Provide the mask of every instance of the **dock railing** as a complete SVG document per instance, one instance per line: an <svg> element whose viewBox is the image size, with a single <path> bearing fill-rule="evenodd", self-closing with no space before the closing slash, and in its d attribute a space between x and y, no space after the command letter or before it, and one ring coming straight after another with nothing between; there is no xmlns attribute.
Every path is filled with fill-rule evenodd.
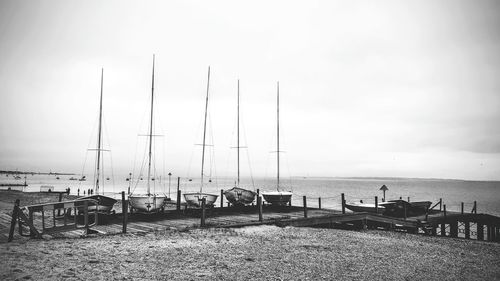
<svg viewBox="0 0 500 281"><path fill-rule="evenodd" d="M83 229L85 236L89 231L90 227L97 225L98 221L98 201L94 199L81 199L69 201L31 205L19 207L19 200L16 200L13 211L10 231L8 241L12 241L15 229L16 221L18 224L19 234L22 236L29 236L39 238L44 234L49 234L53 233ZM80 224L78 220L79 215L83 215L83 224ZM23 232L25 227L29 228L29 235ZM91 224L90 219L93 214L94 218ZM40 213L36 216L38 220L35 220L35 213ZM38 218L40 216L41 222Z"/></svg>

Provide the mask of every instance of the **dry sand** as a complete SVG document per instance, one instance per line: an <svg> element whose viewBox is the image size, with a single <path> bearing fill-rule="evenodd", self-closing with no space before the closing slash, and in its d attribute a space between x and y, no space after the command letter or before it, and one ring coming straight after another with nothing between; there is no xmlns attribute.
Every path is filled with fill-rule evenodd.
<svg viewBox="0 0 500 281"><path fill-rule="evenodd" d="M59 279L90 280L245 280L251 279L264 280L500 280L500 244L467 240L427 237L397 233L368 231L360 232L330 229L292 228L280 228L272 226L259 226L230 230L215 229L195 230L185 232L171 231L141 235L120 235L79 239L26 240L0 244L0 280L28 279L53 280Z"/></svg>
<svg viewBox="0 0 500 281"><path fill-rule="evenodd" d="M91 236L79 239L15 240L10 243L0 243L0 280L32 279L41 280L243 280L253 279L262 280L500 280L500 244L496 243L459 239L420 236L401 233L377 231L350 231L334 229L296 228L282 228L271 226L260 226L237 229L211 229L184 231L173 230L137 235ZM0 192L0 201L5 203L5 209L11 209L14 197L22 196L25 204L54 197L40 198L44 194L21 194Z"/></svg>

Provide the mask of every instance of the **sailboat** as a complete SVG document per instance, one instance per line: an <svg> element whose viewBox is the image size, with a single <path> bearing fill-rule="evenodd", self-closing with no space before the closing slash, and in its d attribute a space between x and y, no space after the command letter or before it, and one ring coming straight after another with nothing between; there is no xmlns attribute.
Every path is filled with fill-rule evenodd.
<svg viewBox="0 0 500 281"><path fill-rule="evenodd" d="M155 194L151 192L151 173L152 151L153 124L154 95L154 79L155 55L153 55L152 80L151 97L150 118L150 122L148 138L149 151L148 154L148 167L147 186L147 190L146 194L135 194L133 193L129 195L129 203L133 209L139 212L154 213L159 211L163 208L166 197L165 195Z"/></svg>
<svg viewBox="0 0 500 281"><path fill-rule="evenodd" d="M277 149L276 153L277 157L277 180L276 191L261 192L265 201L273 205L285 206L290 203L293 193L289 191L281 191L280 188L280 146L279 135L280 137L279 122L279 82L277 82Z"/></svg>
<svg viewBox="0 0 500 281"><path fill-rule="evenodd" d="M200 188L199 192L191 193L185 193L184 198L186 202L189 206L196 207L200 207L202 201L204 197L206 206L212 206L217 199L218 195L203 193L204 177L205 152L206 142L207 113L208 111L209 90L210 74L210 66L208 69L207 91L206 98L205 108L204 123L203 140L202 147L201 172L201 181Z"/></svg>
<svg viewBox="0 0 500 281"><path fill-rule="evenodd" d="M245 189L239 187L240 183L240 131L239 106L240 102L239 83L238 79L237 104L237 147L236 145L237 153L237 179L236 186L228 190L224 191L224 195L229 202L234 205L244 205L251 204L254 200L256 193L253 191Z"/></svg>
<svg viewBox="0 0 500 281"><path fill-rule="evenodd" d="M110 213L114 205L117 201L116 199L100 194L100 184L101 170L100 163L101 165L102 143L102 116L103 78L103 68L101 71L101 84L100 99L99 114L98 135L96 153L97 151L96 170L95 183L93 189L93 195L84 197L81 199L94 199L98 201L98 206L90 206L89 210L96 208L98 212L106 213Z"/></svg>

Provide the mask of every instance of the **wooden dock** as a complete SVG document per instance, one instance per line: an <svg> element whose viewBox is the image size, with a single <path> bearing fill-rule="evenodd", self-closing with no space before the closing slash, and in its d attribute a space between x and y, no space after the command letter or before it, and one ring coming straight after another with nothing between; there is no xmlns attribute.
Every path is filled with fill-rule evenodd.
<svg viewBox="0 0 500 281"><path fill-rule="evenodd" d="M41 231L41 236L48 238L74 238L91 233L98 235L108 235L119 234L125 232L140 235L150 232L162 232L174 229L181 231L199 228L226 228L259 225L266 225L355 229L374 229L398 231L417 234L457 238L472 239L500 242L500 217L484 214L438 211L431 211L426 215L416 217L400 218L391 217L373 213L356 213L339 210L316 208L310 208L302 206L290 206L277 208L269 205L263 206L259 210L259 206L235 207L216 207L206 210L204 218L202 210L196 209L191 210L179 209L172 205L163 212L152 215L123 213L120 207L116 208L118 213L107 215L100 215L97 225L92 226L88 232L81 229L70 229L64 228L65 231ZM32 213L33 225L39 227L48 221L55 227L62 226L63 222L62 218L54 219L56 212L52 211L44 214ZM12 216L8 213L0 213L0 242L7 242L12 221ZM13 239L30 239L20 235L19 231L13 233ZM69 221L74 220L77 226L77 220L70 214ZM83 221L79 216L78 220Z"/></svg>

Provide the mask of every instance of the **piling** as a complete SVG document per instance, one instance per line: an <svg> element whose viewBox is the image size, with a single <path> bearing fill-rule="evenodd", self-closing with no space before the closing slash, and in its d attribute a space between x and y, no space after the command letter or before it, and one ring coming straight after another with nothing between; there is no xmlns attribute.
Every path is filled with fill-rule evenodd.
<svg viewBox="0 0 500 281"><path fill-rule="evenodd" d="M375 210L378 215L378 196L375 196Z"/></svg>
<svg viewBox="0 0 500 281"><path fill-rule="evenodd" d="M446 217L446 204L443 204L443 212L445 219Z"/></svg>
<svg viewBox="0 0 500 281"><path fill-rule="evenodd" d="M304 217L306 218L308 217L307 210L307 201L306 196L303 196L303 203L304 213Z"/></svg>
<svg viewBox="0 0 500 281"><path fill-rule="evenodd" d="M408 195L407 202L410 203L410 197Z"/></svg>
<svg viewBox="0 0 500 281"><path fill-rule="evenodd" d="M440 228L441 232L441 236L446 236L446 224L443 222L441 222L440 226L441 230Z"/></svg>
<svg viewBox="0 0 500 281"><path fill-rule="evenodd" d="M20 200L16 198L12 215L11 224L11 225L9 233L8 242L11 242L13 238L15 227L16 221L18 216ZM18 227L21 229L21 226Z"/></svg>
<svg viewBox="0 0 500 281"><path fill-rule="evenodd" d="M85 231L86 235L87 234L89 230L88 212L88 202L86 201L84 201L84 221L86 233Z"/></svg>
<svg viewBox="0 0 500 281"><path fill-rule="evenodd" d="M225 190L221 189L220 194L220 207L223 208L223 199L224 191Z"/></svg>
<svg viewBox="0 0 500 281"><path fill-rule="evenodd" d="M454 237L454 238L458 237L458 221L454 221L450 223L450 237Z"/></svg>
<svg viewBox="0 0 500 281"><path fill-rule="evenodd" d="M122 226L122 233L126 233L127 231L128 212L128 202L125 198L125 191L122 191L122 212L123 217Z"/></svg>
<svg viewBox="0 0 500 281"><path fill-rule="evenodd" d="M487 241L493 241L492 230L492 226L490 225L486 225L487 233Z"/></svg>
<svg viewBox="0 0 500 281"><path fill-rule="evenodd" d="M482 224L478 222L477 225L477 240L481 240L480 241L484 240L484 228L483 224Z"/></svg>
<svg viewBox="0 0 500 281"><path fill-rule="evenodd" d="M262 197L258 196L257 198L257 202L259 215L259 222L262 222L263 221L262 206Z"/></svg>
<svg viewBox="0 0 500 281"><path fill-rule="evenodd" d="M342 214L345 214L345 197L344 193L341 193L341 200L342 210Z"/></svg>
<svg viewBox="0 0 500 281"><path fill-rule="evenodd" d="M471 213L477 214L477 208L476 201L474 201L473 209L472 209Z"/></svg>
<svg viewBox="0 0 500 281"><path fill-rule="evenodd" d="M58 202L61 202L62 200L62 194L64 193L60 192L59 193ZM58 212L58 216L60 216L61 211L59 207L57 214Z"/></svg>
<svg viewBox="0 0 500 281"><path fill-rule="evenodd" d="M464 231L465 237L466 239L470 239L470 223L469 221L465 221L464 224L465 228Z"/></svg>
<svg viewBox="0 0 500 281"><path fill-rule="evenodd" d="M319 197L318 200L318 205L319 207L317 208L321 209L321 197Z"/></svg>
<svg viewBox="0 0 500 281"><path fill-rule="evenodd" d="M201 215L201 227L205 227L205 223L206 209L206 198L202 198L201 203L202 214Z"/></svg>
<svg viewBox="0 0 500 281"><path fill-rule="evenodd" d="M177 194L176 209L179 213L181 209L181 199L180 182L180 177L178 177L177 186Z"/></svg>
<svg viewBox="0 0 500 281"><path fill-rule="evenodd" d="M438 210L442 211L442 198L439 199L439 203L440 209Z"/></svg>
<svg viewBox="0 0 500 281"><path fill-rule="evenodd" d="M461 213L463 216L464 212L464 202L461 202Z"/></svg>

